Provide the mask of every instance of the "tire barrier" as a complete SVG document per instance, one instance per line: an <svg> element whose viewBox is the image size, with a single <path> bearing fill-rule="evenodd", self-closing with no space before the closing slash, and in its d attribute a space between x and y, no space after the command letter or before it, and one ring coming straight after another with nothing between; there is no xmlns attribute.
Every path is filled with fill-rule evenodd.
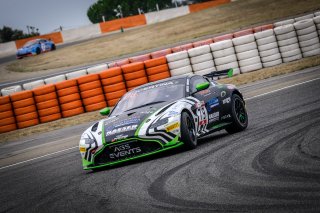
<svg viewBox="0 0 320 213"><path fill-rule="evenodd" d="M80 92L81 99L86 112L89 112L99 110L106 107L107 105L105 97L103 91L101 83L99 74L88 74L90 75L83 76L76 79L77 81Z"/></svg>
<svg viewBox="0 0 320 213"><path fill-rule="evenodd" d="M50 106L49 102L57 102L58 97L56 93L56 88L54 84L47 84L49 85L42 86L32 90L37 108L37 110L39 118L40 123L44 123L56 120L62 118L61 113L59 105L51 106Z"/></svg>
<svg viewBox="0 0 320 213"><path fill-rule="evenodd" d="M210 37L210 39L203 40L191 43L193 44L193 47L197 47L205 45L209 45L214 42L213 41Z"/></svg>
<svg viewBox="0 0 320 213"><path fill-rule="evenodd" d="M160 58L151 59L144 62L148 79L149 82L153 82L159 80L165 79L170 77L170 73L166 58L167 57L158 57Z"/></svg>
<svg viewBox="0 0 320 213"><path fill-rule="evenodd" d="M215 64L213 58L213 54L212 56L211 50L209 45L203 45L205 46L201 46L194 48L188 50L188 54L190 58L190 61L192 65L192 69L195 74L203 75L216 71Z"/></svg>
<svg viewBox="0 0 320 213"><path fill-rule="evenodd" d="M2 95L8 95L0 98L0 133L34 125L59 118L58 107L63 118L80 114L86 111L92 111L100 109L106 106L114 106L125 93L137 86L150 82L167 78L171 76L176 76L195 73L202 74L215 70L234 69L234 74L244 73L260 69L264 67L270 67L302 58L320 54L320 44L319 40L320 30L320 12L308 15L239 31L232 34L228 34L154 52L140 56L115 61L111 63L98 65L77 71L24 84L1 89ZM57 98L50 92L46 91L46 97L34 91L42 91L42 88L52 88L50 84L54 84ZM43 117L52 114L47 120ZM27 91L19 91L23 89Z"/></svg>
<svg viewBox="0 0 320 213"><path fill-rule="evenodd" d="M167 49L161 50L154 52L151 53L151 58L153 59L166 56L167 55L172 53L172 52L171 48L169 48Z"/></svg>
<svg viewBox="0 0 320 213"><path fill-rule="evenodd" d="M125 82L123 77L121 68L119 67L113 67L115 68L110 68L100 73L99 74L103 88L103 89L107 103L108 106L114 106L123 95L127 92Z"/></svg>
<svg viewBox="0 0 320 213"><path fill-rule="evenodd" d="M121 66L122 71L124 76L125 84L126 82L127 91L129 91L138 86L148 83L148 81L143 62L136 62L134 63L133 63Z"/></svg>
<svg viewBox="0 0 320 213"><path fill-rule="evenodd" d="M149 54L144 54L146 55L142 55L129 58L129 62L131 63L138 62L143 62L147 60L151 59L151 55Z"/></svg>
<svg viewBox="0 0 320 213"><path fill-rule="evenodd" d="M79 114L84 113L84 110L80 95L80 92L78 87L77 80L73 79L72 79L64 81L55 84L58 97L58 99L45 102L44 105L46 105L46 107L51 107L58 106L60 105L61 113L63 118L74 116ZM39 110L39 106L37 105L37 106ZM41 106L41 108L45 106Z"/></svg>
<svg viewBox="0 0 320 213"><path fill-rule="evenodd" d="M22 91L22 87L20 85L16 85L14 86L13 86L1 89L1 92L2 96L7 96L14 93L21 91Z"/></svg>
<svg viewBox="0 0 320 213"><path fill-rule="evenodd" d="M18 128L24 128L32 126L39 124L39 122L38 115L33 93L31 90L25 90L27 91L23 91L13 94L11 94L10 97L13 108L14 113Z"/></svg>
<svg viewBox="0 0 320 213"><path fill-rule="evenodd" d="M241 74L242 73L250 72L255 70L262 69L262 65L257 46L254 35L249 33L249 31L242 33L246 33L247 35L236 37L232 40L233 45L235 46L235 50L239 65Z"/></svg>
<svg viewBox="0 0 320 213"><path fill-rule="evenodd" d="M299 44L302 54L303 57L308 57L320 54L320 46L319 37L316 26L313 19L301 19L303 20L294 23L294 27L297 33ZM310 16L305 16L308 17Z"/></svg>
<svg viewBox="0 0 320 213"><path fill-rule="evenodd" d="M18 129L17 128L15 117L12 106L11 101L9 96L2 96L4 97L0 97L0 133L3 133L11 131Z"/></svg>
<svg viewBox="0 0 320 213"><path fill-rule="evenodd" d="M64 75L59 75L57 76L56 76L44 79L45 84L52 84L64 81L66 80L66 76Z"/></svg>
<svg viewBox="0 0 320 213"><path fill-rule="evenodd" d="M168 54L166 57L170 71L170 75L173 76L178 76L188 74L192 74L192 69L188 53L185 49L184 51L178 52L172 54Z"/></svg>
<svg viewBox="0 0 320 213"><path fill-rule="evenodd" d="M232 68L234 69L234 75L240 74L240 71L238 63L235 52L234 46L231 39L227 40L222 40L218 42L211 44L210 47L213 55L217 70L222 70Z"/></svg>
<svg viewBox="0 0 320 213"><path fill-rule="evenodd" d="M277 41L273 29L267 29L267 30L259 32L257 32L254 34L258 47L259 54L262 62L263 67L270 67L281 64L282 62L281 54L280 54Z"/></svg>
<svg viewBox="0 0 320 213"><path fill-rule="evenodd" d="M106 64L100 64L102 65L98 65L91 67L87 68L87 70L86 70L88 74L100 73L101 72L107 69L108 69L108 65Z"/></svg>
<svg viewBox="0 0 320 213"><path fill-rule="evenodd" d="M83 76L87 75L87 73L86 69L81 69L83 70L80 70L69 73L66 74L66 79L68 80L77 78Z"/></svg>
<svg viewBox="0 0 320 213"><path fill-rule="evenodd" d="M293 24L288 24L286 25L280 26L275 28L274 31L275 32L278 43L279 49L284 63L289 62L303 58L302 57L301 51L299 47L299 46L296 32L294 28Z"/></svg>
<svg viewBox="0 0 320 213"><path fill-rule="evenodd" d="M193 44L191 42L190 44L186 44L179 46L173 47L172 50L173 53L184 51L186 51L192 48L193 48Z"/></svg>

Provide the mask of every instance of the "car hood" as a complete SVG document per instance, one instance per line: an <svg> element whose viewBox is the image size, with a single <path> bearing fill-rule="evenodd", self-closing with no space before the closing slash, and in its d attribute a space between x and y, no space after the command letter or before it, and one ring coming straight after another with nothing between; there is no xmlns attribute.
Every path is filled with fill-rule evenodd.
<svg viewBox="0 0 320 213"><path fill-rule="evenodd" d="M108 118L99 122L102 122L102 131L104 131L105 141L106 143L111 142L115 142L118 140L132 137L136 134L135 133L138 128L149 115L153 113L158 109L156 108L143 108L132 112Z"/></svg>

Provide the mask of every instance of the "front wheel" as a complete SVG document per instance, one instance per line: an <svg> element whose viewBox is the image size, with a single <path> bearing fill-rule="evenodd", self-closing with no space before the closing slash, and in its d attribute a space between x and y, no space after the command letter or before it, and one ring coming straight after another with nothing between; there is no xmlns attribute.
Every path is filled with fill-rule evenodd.
<svg viewBox="0 0 320 213"><path fill-rule="evenodd" d="M248 125L248 117L244 102L242 98L238 95L237 94L233 94L232 97L232 117L233 121L231 125L226 128L226 131L231 134L234 133L242 131L246 129Z"/></svg>
<svg viewBox="0 0 320 213"><path fill-rule="evenodd" d="M182 141L185 145L187 149L192 149L196 148L197 144L197 138L195 126L193 119L187 112L183 112L181 116L181 139Z"/></svg>
<svg viewBox="0 0 320 213"><path fill-rule="evenodd" d="M36 51L36 55L39 55L41 53L41 49L39 48L37 48Z"/></svg>

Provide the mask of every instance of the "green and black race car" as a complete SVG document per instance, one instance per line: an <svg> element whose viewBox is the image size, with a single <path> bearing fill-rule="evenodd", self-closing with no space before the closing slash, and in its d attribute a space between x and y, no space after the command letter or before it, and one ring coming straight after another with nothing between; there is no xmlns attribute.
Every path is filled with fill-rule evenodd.
<svg viewBox="0 0 320 213"><path fill-rule="evenodd" d="M215 131L223 129L230 133L234 133L246 129L248 122L248 118L243 97L239 91L235 86L219 84L212 80L214 77L227 74L232 76L232 70L211 73L204 76L192 75L177 77L173 77L163 80L143 85L132 90L123 96L111 112L109 108L102 109L99 113L110 116L96 123L89 128L82 134L79 145L84 170L85 169L94 169L105 166L112 165L150 155L181 146L191 149L196 148L197 144L197 139Z"/></svg>

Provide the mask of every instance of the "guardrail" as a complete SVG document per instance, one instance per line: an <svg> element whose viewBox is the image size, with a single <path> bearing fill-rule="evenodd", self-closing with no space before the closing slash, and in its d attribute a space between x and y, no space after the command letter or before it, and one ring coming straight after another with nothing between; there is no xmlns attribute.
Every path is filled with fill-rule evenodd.
<svg viewBox="0 0 320 213"><path fill-rule="evenodd" d="M0 97L0 133L30 126L101 109L107 106L114 106L121 97L128 91L143 84L175 76L193 73L203 75L213 71L234 68L234 75L258 70L265 67L269 67L311 56L320 54L320 44L319 40L320 30L320 11L316 13L283 21L244 30L237 32L200 41L125 59L106 64L102 64L61 75L3 89L0 91L7 96Z"/></svg>

